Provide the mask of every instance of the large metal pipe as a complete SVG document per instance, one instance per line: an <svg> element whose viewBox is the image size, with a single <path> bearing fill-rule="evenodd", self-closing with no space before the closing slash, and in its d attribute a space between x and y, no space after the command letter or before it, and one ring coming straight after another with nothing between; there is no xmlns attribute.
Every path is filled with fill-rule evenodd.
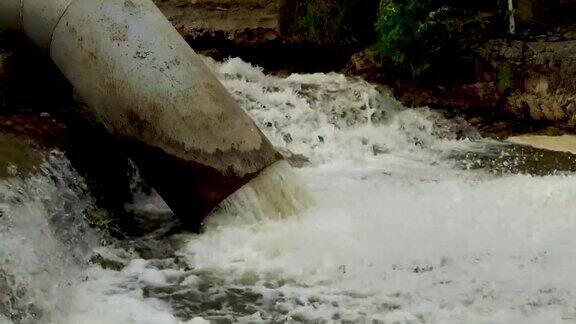
<svg viewBox="0 0 576 324"><path fill-rule="evenodd" d="M109 130L129 146L136 163L140 168L144 176L183 220L196 224L220 202L252 179L264 169L278 161L281 157L248 116L238 105L151 0L3 0L0 4L0 28L21 30L40 47L47 50L55 63L70 82L80 96Z"/></svg>

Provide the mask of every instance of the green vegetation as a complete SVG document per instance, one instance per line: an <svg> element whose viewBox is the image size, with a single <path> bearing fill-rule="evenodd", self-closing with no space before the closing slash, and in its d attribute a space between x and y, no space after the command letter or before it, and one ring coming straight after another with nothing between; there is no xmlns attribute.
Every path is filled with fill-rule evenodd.
<svg viewBox="0 0 576 324"><path fill-rule="evenodd" d="M507 32L507 0L359 0L355 1L333 0L284 0L283 8L282 31L288 38L300 43L320 45L330 45L366 47L372 43L377 63L382 66L390 77L421 82L437 83L464 82L471 78L480 58L478 46L489 38L499 37Z"/></svg>
<svg viewBox="0 0 576 324"><path fill-rule="evenodd" d="M452 37L452 25L448 20L451 9L445 6L432 6L431 1L409 0L401 4L393 0L381 0L376 28L378 35L378 47L382 56L392 65L399 68L403 66L409 67L411 75L415 78L429 68L431 62L430 58L438 54L442 48L439 44L448 40Z"/></svg>
<svg viewBox="0 0 576 324"><path fill-rule="evenodd" d="M509 88L511 88L513 81L513 72L510 66L506 65L504 65L498 72L498 83L497 85L499 93L502 94L506 92Z"/></svg>
<svg viewBox="0 0 576 324"><path fill-rule="evenodd" d="M307 0L295 6L296 12L296 16L289 27L292 31L296 31L306 38L312 40L322 40L335 39L343 34L347 34L345 19L347 8L341 3L332 3L329 1L315 1Z"/></svg>
<svg viewBox="0 0 576 324"><path fill-rule="evenodd" d="M0 179L14 176L18 174L25 176L32 172L42 161L42 155L30 144L24 140L9 136L4 134L0 134Z"/></svg>
<svg viewBox="0 0 576 324"><path fill-rule="evenodd" d="M506 32L507 0L357 0L353 1L335 0L284 0L283 6L282 31L286 37L300 43L316 45L328 45L366 47L371 44L375 44L377 58L390 76L417 81L442 82L442 79L466 78L464 71L472 71L478 57L474 47L482 43L482 40ZM447 74L446 71L455 73L461 71L457 76Z"/></svg>
<svg viewBox="0 0 576 324"><path fill-rule="evenodd" d="M504 21L502 13L505 12L505 1L497 0L488 1L474 0L467 1L451 0L381 0L376 25L376 29L378 37L378 48L383 61L398 72L415 80L422 78L427 73L440 73L448 67L454 68L454 64L462 63L462 60L470 57L470 49L478 42L478 38L487 37L486 31L501 31L503 26L497 26L499 21Z"/></svg>
<svg viewBox="0 0 576 324"><path fill-rule="evenodd" d="M283 6L282 31L287 35L296 40L316 44L329 44L346 45L374 40L374 32L373 23L376 18L378 0L357 0L353 1L333 0L285 0Z"/></svg>

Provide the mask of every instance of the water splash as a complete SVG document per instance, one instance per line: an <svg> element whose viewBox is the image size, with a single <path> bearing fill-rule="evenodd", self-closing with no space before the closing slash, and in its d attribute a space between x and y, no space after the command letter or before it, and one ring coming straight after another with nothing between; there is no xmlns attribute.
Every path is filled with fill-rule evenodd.
<svg viewBox="0 0 576 324"><path fill-rule="evenodd" d="M0 248L10 253L9 262L0 261L0 268L21 283L9 282L13 292L22 287L24 292L10 308L23 314L28 304L40 309L43 323L140 324L203 322L198 316L217 322L454 323L549 323L572 322L576 317L574 265L576 190L573 173L544 177L457 170L448 158L456 148L485 154L486 147L464 123L449 121L429 109L405 109L375 86L336 74L293 75L286 77L265 75L261 69L235 59L213 66L222 81L277 146L308 158L307 166L293 171L310 187L315 203L307 209L308 195L303 195L285 163L277 164L230 199L208 221L204 234L181 234L164 239L185 242L172 258L143 260L134 252L102 247L112 254L118 254L126 266L118 271L102 269L99 265L85 265L83 250L72 253L65 242L79 235L63 236L49 229L61 227L49 217L80 219L78 211L90 209L90 199L82 196L82 186L75 173L62 170L38 175L38 182L0 183L0 192L3 208L9 207L10 218L0 217ZM132 207L154 212L166 212L151 199ZM0 310L0 321L26 322ZM29 241L15 239L15 233L33 238ZM11 242L22 242L24 249L12 248ZM42 276L45 261L49 275ZM297 217L283 217L294 212Z"/></svg>
<svg viewBox="0 0 576 324"><path fill-rule="evenodd" d="M85 195L79 176L73 172L61 153L53 152L39 168L37 173L26 179L15 177L0 181L0 284L2 295L0 299L0 313L16 323L34 323L40 321L49 322L53 313L66 310L70 294L70 286L80 278L82 268L86 267L92 249L98 242L98 238L83 217L94 207Z"/></svg>
<svg viewBox="0 0 576 324"><path fill-rule="evenodd" d="M355 163L386 163L388 157L395 160L420 161L425 164L434 163L443 163L443 157L449 154L452 150L468 146L471 138L478 138L478 133L463 121L449 121L437 112L424 108L406 109L384 90L364 81L335 73L295 74L285 77L264 74L261 69L236 58L220 63L212 63L212 67L223 83L276 147L307 157L313 166L337 161L349 161Z"/></svg>
<svg viewBox="0 0 576 324"><path fill-rule="evenodd" d="M171 302L182 316L188 318L187 309L211 319L244 322L299 322L450 323L474 322L481 323L569 322L576 318L572 274L574 214L574 176L570 174L542 177L508 174L496 176L487 173L456 170L447 158L456 149L483 153L489 142L474 142L477 134L426 109L407 110L396 106L373 86L335 74L295 75L283 78L265 75L258 69L235 59L215 66L224 83L276 145L310 158L309 166L297 171L311 187L317 204L295 218L265 220L257 223L221 225L217 230L190 237L177 259L185 261L187 270L173 285L154 289L179 297ZM370 115L340 115L334 101L362 112L370 110L385 112L382 119L372 119ZM369 108L359 98L373 96L383 100ZM362 89L359 97L350 96L354 86Z"/></svg>
<svg viewBox="0 0 576 324"><path fill-rule="evenodd" d="M293 171L291 166L285 161L279 161L262 171L258 176L222 202L207 218L204 225L205 229L212 230L222 226L250 224L265 220L280 219L298 215L313 204L313 198L303 180Z"/></svg>
<svg viewBox="0 0 576 324"><path fill-rule="evenodd" d="M133 280L133 270L127 269L121 272L103 269L100 265L91 262L96 253L106 255L102 251L115 255L124 263L138 256L133 252L115 248L107 242L109 238L98 231L92 225L102 220L104 212L96 208L82 178L74 170L61 152L53 151L45 156L45 160L36 171L25 177L16 177L0 180L0 324L31 324L40 323L53 324L100 323L123 324L182 324L172 314L167 304L145 296L140 282Z"/></svg>

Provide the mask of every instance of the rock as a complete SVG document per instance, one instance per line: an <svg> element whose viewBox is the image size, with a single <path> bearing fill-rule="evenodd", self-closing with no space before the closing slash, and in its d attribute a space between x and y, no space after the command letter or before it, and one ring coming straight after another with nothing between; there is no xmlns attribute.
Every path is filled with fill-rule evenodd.
<svg viewBox="0 0 576 324"><path fill-rule="evenodd" d="M569 26L561 27L560 32L565 40L576 40L576 25L573 25Z"/></svg>
<svg viewBox="0 0 576 324"><path fill-rule="evenodd" d="M129 262L134 256L129 254L125 251L121 249L117 249L105 248L102 247L94 251L94 255L90 259L90 263L96 264L100 265L103 269L118 271L122 270Z"/></svg>
<svg viewBox="0 0 576 324"><path fill-rule="evenodd" d="M519 76L523 81L519 87L515 88L507 99L505 108L519 118L526 118L540 122L551 122L568 126L570 121L574 119L576 100L576 41L565 41L561 42L532 42L526 44L525 58L520 69Z"/></svg>
<svg viewBox="0 0 576 324"><path fill-rule="evenodd" d="M41 113L28 112L0 113L0 178L13 177L26 177L35 172L43 161L55 150L64 152L74 168L83 176L89 190L99 207L105 208L111 214L101 215L106 219L101 222L111 229L117 235L131 234L139 229L133 225L132 219L125 209L125 204L132 201L132 193L130 189L129 167L127 159L122 153L120 148L105 131L99 131L80 118L71 116L54 118Z"/></svg>
<svg viewBox="0 0 576 324"><path fill-rule="evenodd" d="M378 70L382 68L382 66L377 57L377 53L375 49L369 48L361 52L356 53L352 55L343 72L347 74L351 74L360 76L364 76L368 75L374 71Z"/></svg>
<svg viewBox="0 0 576 324"><path fill-rule="evenodd" d="M456 164L465 169L484 169L496 174L528 174L536 176L544 176L562 173L571 173L576 171L576 155L564 150L549 150L550 147L540 148L535 146L511 143L510 144L486 145L482 152L468 152L464 153L460 152L455 153L452 158L456 160Z"/></svg>
<svg viewBox="0 0 576 324"><path fill-rule="evenodd" d="M191 1L173 0L154 0L157 5L183 36L195 39L216 40L227 40L236 45L242 45L257 46L278 39L280 35L280 21L282 0L246 0L242 1L226 0L195 0Z"/></svg>
<svg viewBox="0 0 576 324"><path fill-rule="evenodd" d="M500 100L498 91L495 84L491 82L481 82L473 84L451 87L444 91L443 90L444 95L440 94L439 105L446 106L462 109L489 108L495 108Z"/></svg>
<svg viewBox="0 0 576 324"><path fill-rule="evenodd" d="M55 149L64 152L72 165L83 177L98 206L109 211L111 215L103 215L103 223L110 225L117 236L137 234L138 226L133 224L131 216L125 209L125 204L132 202L133 197L130 186L131 167L123 147L112 137L104 127L88 114L85 105L74 102L70 85L44 53L40 53L28 43L12 39L7 45L0 37L0 54L6 53L9 58L9 69L5 70L6 74L0 76L0 136L9 138L12 143L4 146L11 150L12 157L4 165L14 164L15 159L21 166L22 174L26 175L36 167L46 154ZM9 154L0 154L0 169L6 170L2 165L2 160L7 160ZM29 159L26 154L35 154L40 151L39 158ZM14 141L21 144L15 146Z"/></svg>
<svg viewBox="0 0 576 324"><path fill-rule="evenodd" d="M412 105L427 105L473 116L499 116L495 119L489 117L490 122L506 120L518 123L521 127L511 127L518 130L530 128L536 129L553 125L558 129L571 130L576 124L576 41L537 41L531 42L499 40L491 40L479 50L479 55L486 63L477 73L477 79L483 81L472 84L433 88L405 87L396 85L394 92L404 103ZM499 135L503 132L498 128L481 126L481 129L495 130Z"/></svg>
<svg viewBox="0 0 576 324"><path fill-rule="evenodd" d="M533 22L534 16L532 1L530 0L518 0L516 17L518 18L519 22L519 23L523 23L525 24Z"/></svg>
<svg viewBox="0 0 576 324"><path fill-rule="evenodd" d="M576 69L575 62L576 64L576 41L563 41L565 42L545 43L528 43L525 63L529 79L527 82L529 82L535 78L544 80L549 83L548 88L549 92L553 92L557 89L573 93L576 89L576 83L574 80Z"/></svg>
<svg viewBox="0 0 576 324"><path fill-rule="evenodd" d="M518 26L521 28L526 28L536 26L541 28L544 27L556 26L573 22L576 17L576 1L572 0L517 0L516 10L515 15L517 19Z"/></svg>
<svg viewBox="0 0 576 324"><path fill-rule="evenodd" d="M64 152L74 168L83 176L82 182L86 184L90 194L101 209L90 214L90 223L99 228L104 229L113 236L122 238L126 236L137 236L149 233L176 221L172 213L149 212L147 216L125 208L133 201L131 182L131 171L128 161L121 151L121 147L112 140L106 131L101 130L77 117L69 117L56 119L45 114L23 113L13 113L11 114L0 114L0 179L19 177L25 178L35 173L44 161L56 151ZM107 258L94 260L112 266Z"/></svg>
<svg viewBox="0 0 576 324"><path fill-rule="evenodd" d="M291 166L297 168L301 168L310 165L310 159L307 157L301 154L297 154L290 151L286 149L278 148L277 148L284 158L288 161Z"/></svg>
<svg viewBox="0 0 576 324"><path fill-rule="evenodd" d="M120 148L110 137L107 132L93 125L77 116L67 115L58 119L49 117L42 113L15 113L0 115L0 176L11 176L9 166L15 166L18 171L18 175L26 175L33 171L52 150L56 149L64 152L75 168L84 176L94 196L101 205L113 211L120 212L124 210L124 204L130 201L132 197L130 190L127 159L121 152Z"/></svg>
<svg viewBox="0 0 576 324"><path fill-rule="evenodd" d="M339 70L343 68L351 55L374 40L374 27L379 0L350 1L330 0L305 2L297 0L155 0L156 4L195 50L201 54L220 60L230 57L241 57L245 60L275 71L283 70L315 72ZM318 6L331 10L318 10Z"/></svg>
<svg viewBox="0 0 576 324"><path fill-rule="evenodd" d="M485 112L488 110L493 110L497 108L500 100L500 96L494 82L479 82L474 84L462 85L447 87L440 87L429 89L424 89L404 84L397 84L393 89L394 95L398 97L405 105L412 106L427 106L455 111L466 112L481 110Z"/></svg>
<svg viewBox="0 0 576 324"><path fill-rule="evenodd" d="M55 146L61 131L61 125L52 120L45 120L34 116L18 115L12 115L4 116L0 115L0 178L19 176L26 176L35 170L49 153L49 147Z"/></svg>

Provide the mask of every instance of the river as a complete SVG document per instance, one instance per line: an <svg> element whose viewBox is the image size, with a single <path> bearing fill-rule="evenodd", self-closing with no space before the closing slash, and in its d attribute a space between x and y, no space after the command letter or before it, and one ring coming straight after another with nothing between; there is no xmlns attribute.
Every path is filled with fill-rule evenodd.
<svg viewBox="0 0 576 324"><path fill-rule="evenodd" d="M257 218L245 212L226 215L226 209L213 216L201 234L177 233L157 240L176 242L177 249L162 257L143 258L129 242L115 242L89 224L102 211L96 209L80 178L62 154L55 152L36 175L26 180L5 180L0 183L0 323L119 323L283 323L552 323L576 321L576 234L576 178L571 172L538 172L539 176L517 172L516 166L526 161L527 156L516 157L506 144L482 138L462 120L449 120L427 108L407 109L373 85L335 73L319 74L266 75L261 69L235 58L222 63L210 62L215 73L276 146L291 154L289 161L299 166L289 181L309 187L291 194L312 196L313 206L285 220L268 214ZM131 208L166 214L166 208L157 197L141 197ZM118 271L88 262L95 252L127 265Z"/></svg>

